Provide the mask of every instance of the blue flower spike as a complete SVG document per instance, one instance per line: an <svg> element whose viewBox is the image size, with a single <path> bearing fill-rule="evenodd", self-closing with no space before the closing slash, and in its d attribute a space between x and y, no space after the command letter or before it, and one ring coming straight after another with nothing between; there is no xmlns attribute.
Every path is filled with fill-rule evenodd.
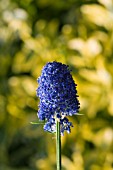
<svg viewBox="0 0 113 170"><path fill-rule="evenodd" d="M71 132L71 127L73 127L72 123L68 120L67 116L70 116L75 115L79 112L80 104L78 100L78 97L76 87L77 86L74 81L71 74L70 73L69 66L61 63L59 62L53 61L55 62L49 62L43 67L41 75L38 79L38 83L39 85L37 89L37 96L39 97L40 101L39 105L38 116L39 120L44 121L46 122L44 126L44 130L49 132L54 133L56 132L56 121L60 122L60 131L61 135L64 135L64 133L66 130L68 134L69 133Z"/></svg>

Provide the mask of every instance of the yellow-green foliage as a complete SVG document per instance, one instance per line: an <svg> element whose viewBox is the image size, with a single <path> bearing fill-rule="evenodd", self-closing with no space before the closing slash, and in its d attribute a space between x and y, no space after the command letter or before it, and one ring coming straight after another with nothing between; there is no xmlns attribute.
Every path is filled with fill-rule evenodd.
<svg viewBox="0 0 113 170"><path fill-rule="evenodd" d="M113 159L112 150L113 130L112 132L113 100L113 0L58 0L54 1L50 0L0 0L0 170L56 170L55 145L55 136L43 131L42 125L30 125L31 121L38 120L37 116L38 100L36 96L37 78L40 74L43 66L46 62L55 60L69 65L72 70L73 77L78 85L77 88L81 105L80 113L85 114L82 116L71 116L74 126L70 135L65 134L62 138L62 162L63 170L112 170L112 163Z"/></svg>

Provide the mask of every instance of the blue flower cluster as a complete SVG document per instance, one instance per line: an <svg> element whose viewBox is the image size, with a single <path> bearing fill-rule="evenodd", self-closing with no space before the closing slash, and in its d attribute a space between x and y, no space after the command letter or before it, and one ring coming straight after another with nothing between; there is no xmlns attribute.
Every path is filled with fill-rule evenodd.
<svg viewBox="0 0 113 170"><path fill-rule="evenodd" d="M60 127L61 133L63 136L65 130L66 131L69 133L71 132L70 127L73 127L72 123L68 120L67 116L71 116L75 114L79 111L80 105L80 104L77 98L78 97L77 94L76 86L77 86L74 82L74 81L70 73L69 67L66 65L59 62L53 61L55 62L48 62L44 67L42 70L42 73L40 77L38 78L38 82L39 86L37 90L37 95L40 99L39 109L38 114L39 119L41 120L45 120L46 122L46 124L44 126L44 130L47 131L52 132L56 132L56 121L59 121L60 123Z"/></svg>

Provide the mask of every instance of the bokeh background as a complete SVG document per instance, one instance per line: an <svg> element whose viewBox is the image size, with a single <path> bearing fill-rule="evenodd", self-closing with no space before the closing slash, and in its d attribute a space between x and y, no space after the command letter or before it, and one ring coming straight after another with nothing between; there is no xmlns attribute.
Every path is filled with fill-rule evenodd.
<svg viewBox="0 0 113 170"><path fill-rule="evenodd" d="M40 74L42 68L47 62L55 60L69 65L74 79L78 85L77 88L81 105L80 113L84 116L74 116L69 119L75 124L71 134L65 134L62 138L62 162L63 170L113 170L112 165L113 156L112 153L112 145L113 133L112 129L113 103L113 22L113 0L58 0L54 1L50 0L0 0L0 170L56 170L55 145L55 136L43 131L43 126L30 124L31 121L38 121L37 115L38 103L39 101L36 96L37 78Z"/></svg>

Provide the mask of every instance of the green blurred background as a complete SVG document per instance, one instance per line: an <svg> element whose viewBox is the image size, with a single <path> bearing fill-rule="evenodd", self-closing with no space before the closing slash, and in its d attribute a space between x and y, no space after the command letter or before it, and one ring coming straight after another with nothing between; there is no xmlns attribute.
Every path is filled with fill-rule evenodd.
<svg viewBox="0 0 113 170"><path fill-rule="evenodd" d="M113 170L112 165L113 156L112 153L112 144L113 134L112 130L113 102L113 17L113 0L25 0L0 0L0 170L56 170L55 145L55 136L43 131L42 125L31 125L30 122L38 120L37 116L38 102L39 102L36 96L37 78L40 75L42 67L49 61L58 61L69 65L72 70L73 78L78 85L77 88L81 105L80 113L85 115L81 116L74 116L69 119L75 124L71 134L65 134L62 138L62 162L63 170Z"/></svg>

